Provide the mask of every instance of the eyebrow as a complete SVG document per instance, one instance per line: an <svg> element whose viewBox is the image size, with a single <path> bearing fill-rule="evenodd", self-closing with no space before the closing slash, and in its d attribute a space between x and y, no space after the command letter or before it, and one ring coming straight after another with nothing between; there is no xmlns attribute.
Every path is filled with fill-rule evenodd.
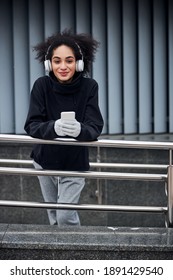
<svg viewBox="0 0 173 280"><path fill-rule="evenodd" d="M72 56L67 56L69 57L65 57L66 59L73 58L74 59L76 57ZM57 59L55 58L61 59L61 58L57 56L54 56L51 58L55 59L53 58Z"/></svg>

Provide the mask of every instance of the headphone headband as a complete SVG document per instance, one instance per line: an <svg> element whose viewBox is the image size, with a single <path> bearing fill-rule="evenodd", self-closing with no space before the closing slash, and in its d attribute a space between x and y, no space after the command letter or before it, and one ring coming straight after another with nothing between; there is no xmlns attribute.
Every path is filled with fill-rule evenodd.
<svg viewBox="0 0 173 280"><path fill-rule="evenodd" d="M83 60L83 56L82 51L78 43L76 41L75 43L78 48L80 54Z"/></svg>

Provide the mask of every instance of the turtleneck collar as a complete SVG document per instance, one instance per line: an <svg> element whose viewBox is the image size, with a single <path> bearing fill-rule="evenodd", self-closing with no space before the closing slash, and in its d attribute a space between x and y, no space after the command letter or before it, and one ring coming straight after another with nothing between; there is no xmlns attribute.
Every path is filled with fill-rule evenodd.
<svg viewBox="0 0 173 280"><path fill-rule="evenodd" d="M61 94L72 94L78 91L80 87L80 83L82 78L82 73L79 73L75 74L74 78L73 78L72 82L68 83L60 83L53 74L52 71L49 75L49 76L51 79L53 83L53 90L58 93Z"/></svg>

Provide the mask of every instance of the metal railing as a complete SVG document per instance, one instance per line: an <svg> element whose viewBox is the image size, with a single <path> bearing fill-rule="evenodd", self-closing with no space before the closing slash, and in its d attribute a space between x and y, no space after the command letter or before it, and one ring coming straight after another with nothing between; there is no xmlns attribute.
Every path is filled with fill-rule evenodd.
<svg viewBox="0 0 173 280"><path fill-rule="evenodd" d="M161 181L165 183L165 186L167 198L167 207L145 206L104 205L96 204L58 204L50 203L32 202L20 201L0 200L0 206L13 207L39 208L66 209L86 210L105 211L139 212L150 213L165 213L165 223L167 227L173 227L173 172L172 157L173 143L169 142L141 141L110 140L105 139L101 139L97 141L87 142L81 142L73 140L58 138L54 140L45 140L33 138L29 136L19 135L0 134L0 143L13 143L36 144L69 145L75 145L93 147L97 147L97 162L90 164L92 168L97 168L97 171L88 171L84 172L51 170L39 170L28 167L10 167L6 166L0 167L0 174L15 175L21 175L36 176L40 175L45 176L62 176L83 177L91 179L97 179L98 185L98 194L101 192L99 183L101 179L118 180L152 181ZM168 165L154 164L137 164L115 163L100 163L100 147L112 148L149 149L168 150ZM161 174L153 173L134 173L102 171L102 168L130 168L141 169L145 168L153 170L156 169L164 169L165 173ZM0 164L10 165L17 164L27 165L33 162L29 160L1 159ZM101 202L101 196L97 195L99 197L98 201Z"/></svg>

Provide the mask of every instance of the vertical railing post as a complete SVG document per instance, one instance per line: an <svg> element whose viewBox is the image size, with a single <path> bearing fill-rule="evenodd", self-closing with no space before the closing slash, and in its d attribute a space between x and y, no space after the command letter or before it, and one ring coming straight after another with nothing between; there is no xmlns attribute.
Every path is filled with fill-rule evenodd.
<svg viewBox="0 0 173 280"><path fill-rule="evenodd" d="M172 149L169 149L169 165L172 165Z"/></svg>
<svg viewBox="0 0 173 280"><path fill-rule="evenodd" d="M98 204L102 204L102 187L100 179L97 179L97 186L96 195L98 200ZM101 147L97 146L97 163L100 163L101 162L100 155L100 148ZM99 173L101 170L101 168L98 168Z"/></svg>
<svg viewBox="0 0 173 280"><path fill-rule="evenodd" d="M172 156L172 150L169 150L169 164L167 173L168 177L168 184L167 188L168 194L168 208L167 221L168 227L173 227L173 173Z"/></svg>

